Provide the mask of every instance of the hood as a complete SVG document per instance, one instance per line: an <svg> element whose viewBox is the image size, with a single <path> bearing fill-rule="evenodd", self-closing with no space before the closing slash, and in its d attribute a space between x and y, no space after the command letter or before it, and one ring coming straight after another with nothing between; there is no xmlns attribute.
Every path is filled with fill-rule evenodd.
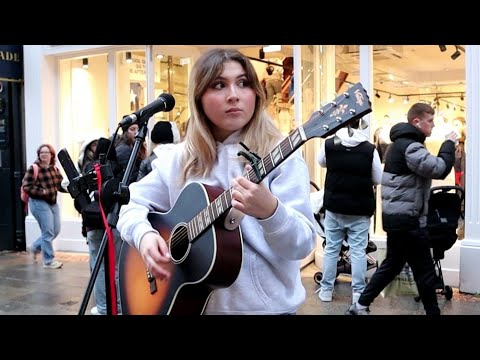
<svg viewBox="0 0 480 360"><path fill-rule="evenodd" d="M341 139L341 145L345 146L346 147L354 147L365 141L369 141L368 137L365 133L358 129L352 129L353 131L353 136L350 137L348 133L348 128L345 127L338 130L335 135L339 138Z"/></svg>
<svg viewBox="0 0 480 360"><path fill-rule="evenodd" d="M391 128L390 134L390 138L392 142L399 138L408 138L421 143L425 143L424 142L426 138L422 132L412 125L408 123L398 123Z"/></svg>
<svg viewBox="0 0 480 360"><path fill-rule="evenodd" d="M78 163L78 164L80 168L83 164L84 159L85 155L85 151L88 146L94 141L99 139L99 138L103 136L104 135L98 134L91 134L87 136L82 144L81 148L79 152Z"/></svg>

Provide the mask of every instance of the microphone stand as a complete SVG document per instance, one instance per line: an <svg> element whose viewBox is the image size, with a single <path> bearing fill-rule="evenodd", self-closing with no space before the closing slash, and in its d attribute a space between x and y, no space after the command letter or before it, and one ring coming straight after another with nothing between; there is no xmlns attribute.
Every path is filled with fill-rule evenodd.
<svg viewBox="0 0 480 360"><path fill-rule="evenodd" d="M147 125L148 119L143 122L139 121L139 131L135 138L135 143L132 151L124 174L122 180L119 184L118 191L113 193L113 205L107 216L108 226L112 229L116 228L119 217L119 213L121 206L127 204L130 198L128 186L132 170L137 158L140 147L145 140L148 129ZM112 315L110 285L110 278L108 274L109 265L111 260L105 250L108 237L106 229L102 239L96 261L85 292L82 301L78 315L84 315L96 279L101 265L102 260L104 260L107 315ZM114 289L117 289L116 284Z"/></svg>

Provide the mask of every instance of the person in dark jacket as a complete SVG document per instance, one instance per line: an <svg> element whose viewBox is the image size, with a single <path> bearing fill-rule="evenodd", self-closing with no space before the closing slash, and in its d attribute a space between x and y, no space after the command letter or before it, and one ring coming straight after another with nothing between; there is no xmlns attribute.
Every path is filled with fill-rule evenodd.
<svg viewBox="0 0 480 360"><path fill-rule="evenodd" d="M319 296L320 300L326 302L332 301L335 279L337 275L337 264L343 241L347 240L351 257L352 291L352 303L356 302L366 285L367 258L366 252L370 224L370 220L375 210L374 186L380 184L382 175L382 169L379 154L374 145L370 143L367 135L359 129L359 122L357 119L351 126L352 135L346 128L338 130L335 137L341 141L336 143L334 138L327 139L318 156L318 161L321 166L327 168L323 206L325 210L325 229L326 243L323 260L323 274Z"/></svg>
<svg viewBox="0 0 480 360"><path fill-rule="evenodd" d="M351 305L345 314L356 315L365 315L369 313L369 306L380 293L400 272L406 263L410 265L427 315L440 315L435 287L435 272L426 226L431 179L445 179L452 169L455 157L455 145L457 138L455 131L447 134L437 156L431 155L424 145L425 138L431 135L434 125L434 109L425 103L415 103L407 113L408 123L399 123L392 127L390 134L392 142L387 152L382 180L382 213L383 227L387 234L387 251L386 258L372 277L357 302Z"/></svg>
<svg viewBox="0 0 480 360"><path fill-rule="evenodd" d="M116 154L118 163L121 165L124 171L126 170L132 151L134 147L135 141L136 136L139 130L139 125L135 122L128 125L123 126L122 129L123 133L119 140L116 140L115 145ZM127 186L133 182L135 182L138 176L139 168L141 161L147 158L147 155L145 143L142 143L139 149L139 151L133 165Z"/></svg>
<svg viewBox="0 0 480 360"><path fill-rule="evenodd" d="M152 171L152 163L157 157L155 150L158 145L171 144L175 144L179 142L180 136L178 128L175 122L159 121L154 126L150 134L150 138L154 146L154 147L150 156L142 161L140 165L137 180L138 181L144 177Z"/></svg>
<svg viewBox="0 0 480 360"><path fill-rule="evenodd" d="M82 212L82 226L85 230L89 251L89 264L92 273L100 252L100 248L105 231L105 227L101 216L98 195L96 190L93 201L85 207ZM111 201L107 201L105 192L111 192L117 190L119 182L123 173L122 168L117 162L116 152L113 150L109 155L106 162L106 166L110 167L115 179L102 179L103 190L102 201L105 209L105 215L108 215ZM107 315L107 303L105 277L105 267L103 262L98 272L94 283L93 292L96 305L89 311L93 315ZM100 154L107 154L110 144L110 140L103 138L98 138L97 145L92 160L83 166L85 173L93 170L96 162L99 163ZM112 229L115 252L115 282L118 286L118 264L122 241L118 230ZM119 295L117 295L117 306L118 312L121 312ZM108 248L106 246L104 256Z"/></svg>

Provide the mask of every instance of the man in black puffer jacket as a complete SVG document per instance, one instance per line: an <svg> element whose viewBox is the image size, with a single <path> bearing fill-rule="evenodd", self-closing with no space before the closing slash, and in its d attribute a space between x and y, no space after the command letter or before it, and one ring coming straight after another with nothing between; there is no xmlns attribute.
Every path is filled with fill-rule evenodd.
<svg viewBox="0 0 480 360"><path fill-rule="evenodd" d="M426 228L426 220L431 183L431 179L445 179L453 167L455 154L456 133L452 132L446 135L446 141L441 145L438 156L431 155L424 145L425 138L430 136L434 126L434 109L425 103L415 103L407 113L408 123L399 123L392 127L390 134L392 142L387 152L382 180L382 213L383 227L387 234L387 251L386 258L373 276L357 302L350 307L346 314L361 315L370 313L368 307L386 286L400 273L406 262L410 265L427 315L440 315L435 288L435 271Z"/></svg>

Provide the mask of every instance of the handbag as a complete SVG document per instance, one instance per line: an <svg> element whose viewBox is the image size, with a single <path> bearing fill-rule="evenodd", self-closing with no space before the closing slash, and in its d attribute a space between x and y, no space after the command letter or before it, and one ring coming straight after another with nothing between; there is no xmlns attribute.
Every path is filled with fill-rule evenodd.
<svg viewBox="0 0 480 360"><path fill-rule="evenodd" d="M414 279L413 273L409 265L405 263L405 265L401 272L383 289L381 293L382 297L395 296L411 296L415 297L419 295L418 290L416 283Z"/></svg>
<svg viewBox="0 0 480 360"><path fill-rule="evenodd" d="M24 209L25 213L28 213L28 207L29 195L23 188L23 183L20 188L20 196L21 200L25 203L25 205ZM33 183L34 185L38 176L39 168L39 167L36 163L34 163L32 164L33 170Z"/></svg>

